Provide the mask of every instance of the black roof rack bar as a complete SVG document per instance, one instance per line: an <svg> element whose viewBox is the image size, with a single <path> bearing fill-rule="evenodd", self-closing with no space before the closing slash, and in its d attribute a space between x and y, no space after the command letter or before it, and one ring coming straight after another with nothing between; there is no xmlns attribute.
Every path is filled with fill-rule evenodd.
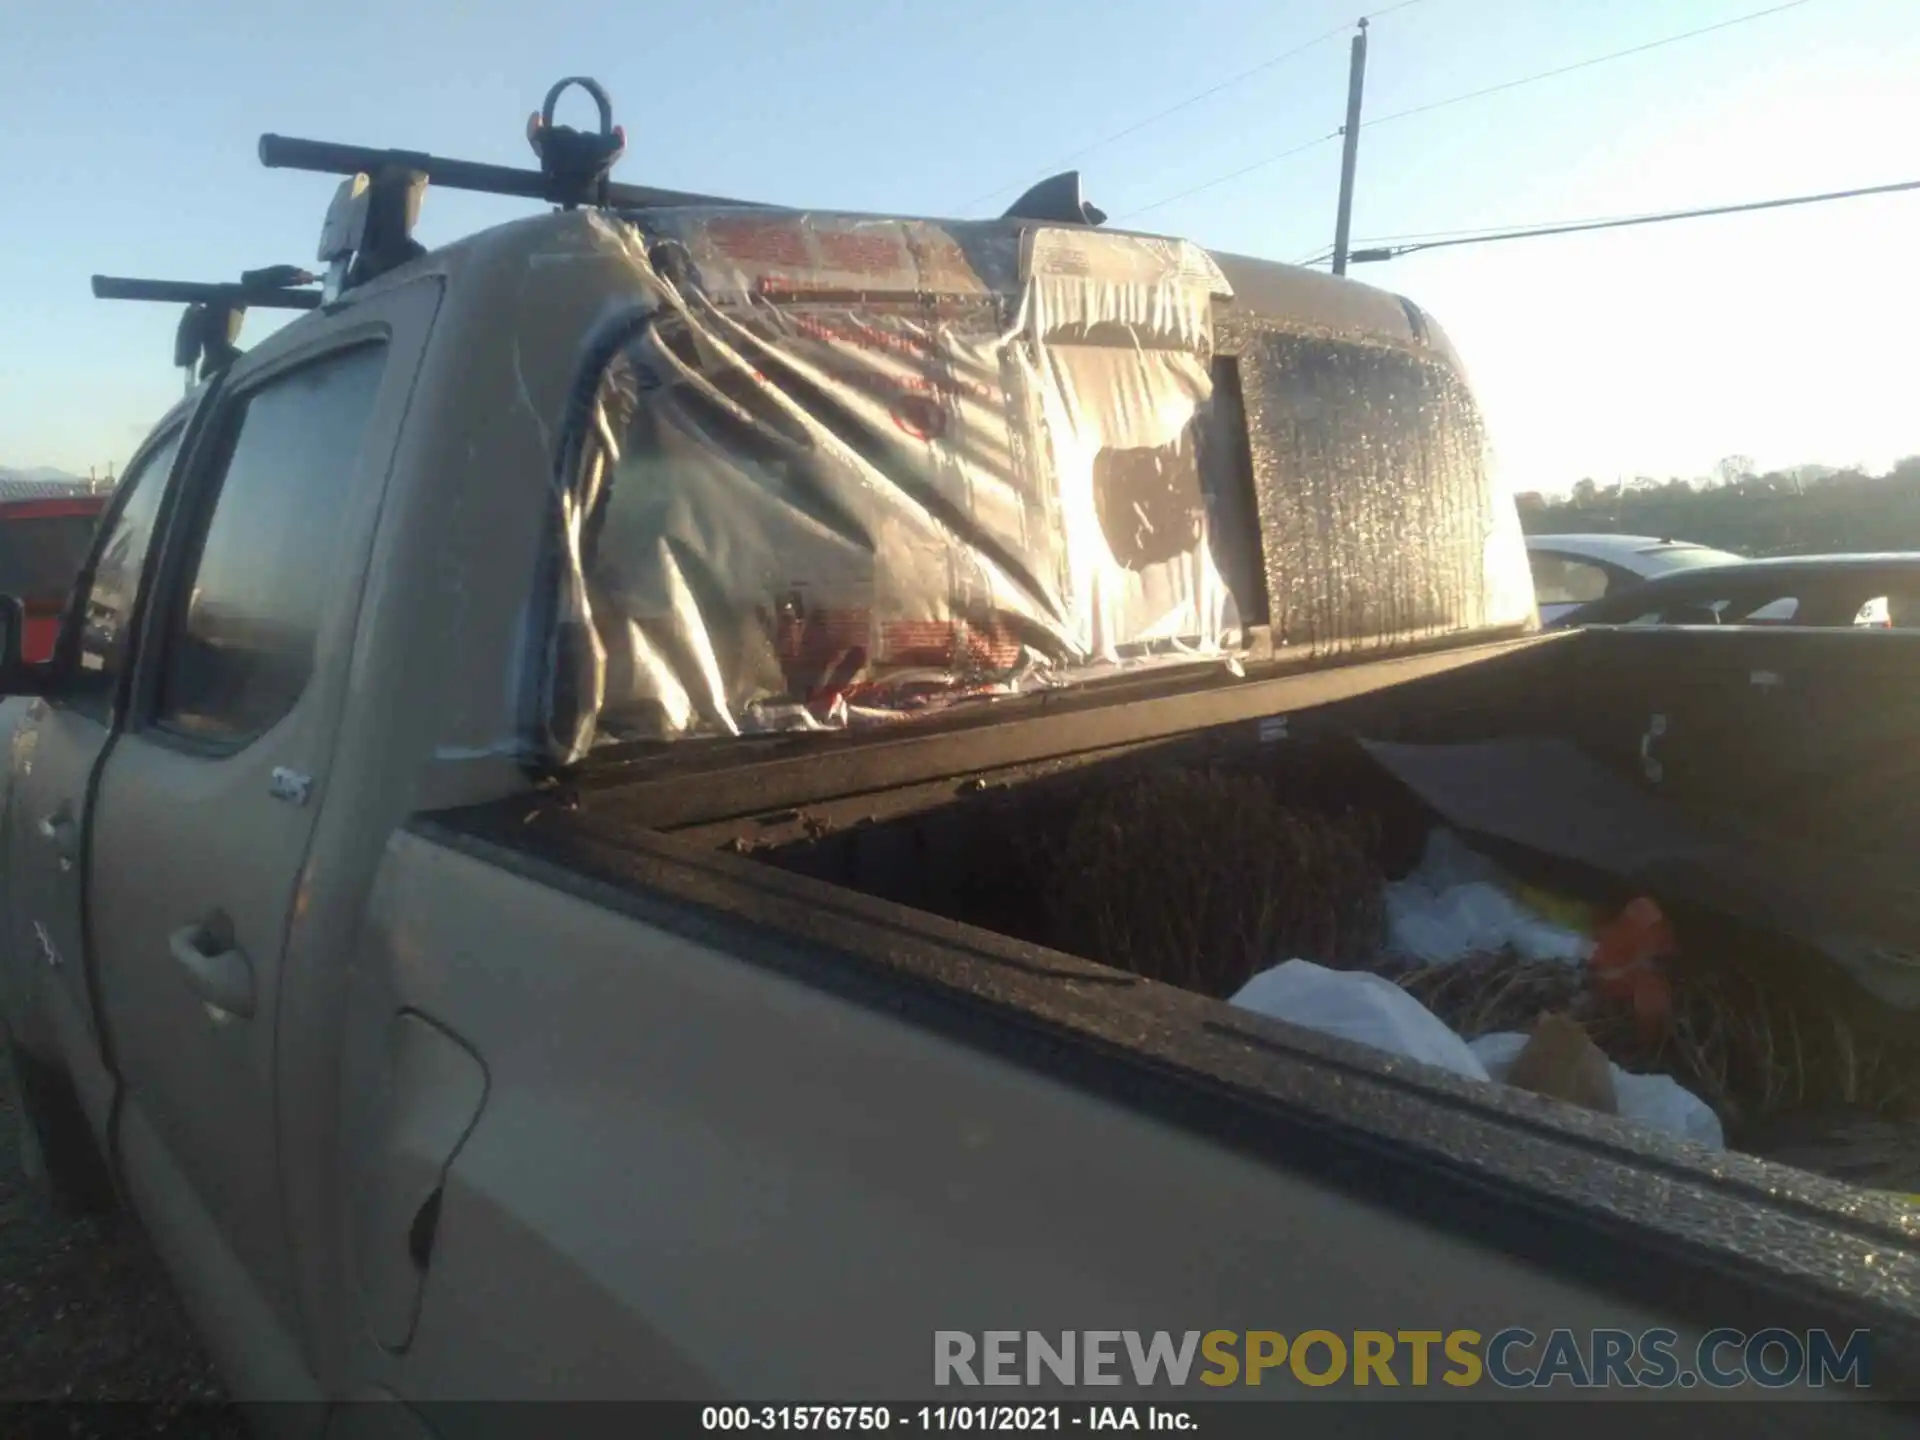
<svg viewBox="0 0 1920 1440"><path fill-rule="evenodd" d="M319 308L324 298L319 292L258 285L169 281L96 275L92 276L92 294L100 299L190 304L231 304L246 308L309 310Z"/></svg>
<svg viewBox="0 0 1920 1440"><path fill-rule="evenodd" d="M374 175L388 168L420 172L436 187L538 200L561 205L577 203L579 197L562 181L535 170L445 158L419 152L357 146L268 133L259 137L259 159L264 166L347 176L362 173ZM605 187L605 204L616 209L643 209L682 206L702 206L761 209L784 208L724 197L610 182Z"/></svg>
<svg viewBox="0 0 1920 1440"><path fill-rule="evenodd" d="M315 310L325 302L321 291L296 288L312 284L319 278L298 266L281 265L243 272L238 282L215 283L174 281L93 275L90 284L95 298L181 304L186 306L175 332L174 365L184 370L189 392L197 378L203 382L228 369L241 355L237 342L248 309Z"/></svg>

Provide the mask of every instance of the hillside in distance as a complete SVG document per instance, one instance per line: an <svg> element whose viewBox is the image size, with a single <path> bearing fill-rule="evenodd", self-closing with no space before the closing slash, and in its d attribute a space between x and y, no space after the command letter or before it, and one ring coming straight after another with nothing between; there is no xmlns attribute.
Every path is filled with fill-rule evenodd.
<svg viewBox="0 0 1920 1440"><path fill-rule="evenodd" d="M1643 479L1635 483L1603 487L1587 479L1566 500L1525 493L1517 497L1524 529L1531 534L1599 532L1669 537L1751 556L1887 551L1920 551L1920 456L1911 456L1877 476L1858 469L1815 466L1762 474L1729 463L1716 482Z"/></svg>

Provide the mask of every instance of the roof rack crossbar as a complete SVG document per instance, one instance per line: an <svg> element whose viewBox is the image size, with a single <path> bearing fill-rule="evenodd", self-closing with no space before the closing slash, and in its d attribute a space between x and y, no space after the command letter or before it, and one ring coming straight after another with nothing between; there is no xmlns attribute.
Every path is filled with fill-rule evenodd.
<svg viewBox="0 0 1920 1440"><path fill-rule="evenodd" d="M376 174L388 169L408 170L424 174L435 187L538 200L559 205L583 203L575 187L563 176L550 177L542 171L446 158L420 152L357 146L268 133L259 137L258 154L263 166L337 175ZM607 181L604 204L615 209L643 209L682 206L703 206L762 209L777 208L758 202Z"/></svg>
<svg viewBox="0 0 1920 1440"><path fill-rule="evenodd" d="M244 308L311 310L322 305L320 293L260 284L183 282L94 275L91 280L94 298L186 304L232 304Z"/></svg>
<svg viewBox="0 0 1920 1440"><path fill-rule="evenodd" d="M185 371L185 384L190 391L197 377L204 382L230 366L239 356L238 337L247 309L313 310L324 302L321 293L294 287L312 284L317 277L296 266L282 265L244 272L239 282L215 283L173 281L94 275L90 284L95 298L182 304L186 306L175 333L174 364Z"/></svg>

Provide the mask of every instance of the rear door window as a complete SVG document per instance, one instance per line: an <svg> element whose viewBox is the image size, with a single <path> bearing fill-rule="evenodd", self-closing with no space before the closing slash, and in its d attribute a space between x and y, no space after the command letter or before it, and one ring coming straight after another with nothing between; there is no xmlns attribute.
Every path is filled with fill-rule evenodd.
<svg viewBox="0 0 1920 1440"><path fill-rule="evenodd" d="M1531 558L1538 604L1584 604L1604 598L1609 588L1609 573L1600 564L1568 556L1536 552Z"/></svg>
<svg viewBox="0 0 1920 1440"><path fill-rule="evenodd" d="M1755 606L1750 598L1732 602L1722 617L1727 623L1744 624L1792 624L1799 615L1800 600L1793 596L1779 596L1766 599Z"/></svg>
<svg viewBox="0 0 1920 1440"><path fill-rule="evenodd" d="M1729 623L1726 614L1727 602L1723 600L1686 600L1668 603L1659 613L1659 622L1666 625L1695 626Z"/></svg>
<svg viewBox="0 0 1920 1440"><path fill-rule="evenodd" d="M1881 622L1890 628L1899 629L1920 629L1920 590L1893 592L1884 597L1885 615Z"/></svg>
<svg viewBox="0 0 1920 1440"><path fill-rule="evenodd" d="M76 669L67 689L70 700L85 711L105 720L129 653L134 611L167 483L183 439L184 427L176 427L124 476L107 517L86 594L79 598Z"/></svg>
<svg viewBox="0 0 1920 1440"><path fill-rule="evenodd" d="M377 397L386 351L376 344L336 354L270 380L244 397L226 427L227 441L211 515L206 517L180 613L176 613L160 679L158 725L223 748L239 748L290 712L306 687L332 576L338 505Z"/></svg>
<svg viewBox="0 0 1920 1440"><path fill-rule="evenodd" d="M1671 625L1786 625L1796 623L1800 610L1800 599L1770 591L1729 596L1708 594L1666 602L1659 612L1660 623Z"/></svg>

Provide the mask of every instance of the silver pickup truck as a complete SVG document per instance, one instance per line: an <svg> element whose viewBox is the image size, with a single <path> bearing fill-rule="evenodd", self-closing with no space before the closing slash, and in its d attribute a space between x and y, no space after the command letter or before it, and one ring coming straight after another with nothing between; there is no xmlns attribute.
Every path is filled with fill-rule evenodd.
<svg viewBox="0 0 1920 1440"><path fill-rule="evenodd" d="M1877 1385L1900 1377L1920 1307L1914 1213L1888 1198L1327 1038L1110 963L1048 920L1048 877L1076 805L1180 765L1321 784L1390 829L1409 808L1732 913L1779 933L1911 940L1881 868L1815 866L1806 855L1898 854L1898 817L1844 812L1904 773L1862 727L1910 736L1913 650L1899 634L1538 632L1517 518L1492 479L1473 397L1444 335L1413 303L1345 280L1063 220L936 221L599 198L424 252L391 223L439 161L348 156L323 303L199 382L141 446L104 520L50 663L5 658L6 691L33 698L10 743L4 842L5 1019L42 1172L71 1201L116 1194L147 1226L238 1397L319 1402L265 1413L295 1433L431 1433L453 1423L429 1402L501 1399L1007 1399L934 1383L937 1331L1443 1331L1872 1329ZM1612 780L1546 820L1438 762L1519 739L1574 748ZM1646 862L1596 816L1623 793L1696 821L1712 842ZM1743 764L1770 764L1763 814Z"/></svg>

